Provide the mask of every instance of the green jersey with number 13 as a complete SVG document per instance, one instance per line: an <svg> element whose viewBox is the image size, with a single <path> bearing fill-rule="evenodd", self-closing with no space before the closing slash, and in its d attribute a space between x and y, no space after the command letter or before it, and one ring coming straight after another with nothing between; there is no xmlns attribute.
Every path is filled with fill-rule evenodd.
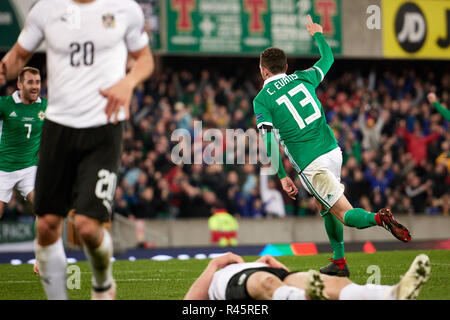
<svg viewBox="0 0 450 320"><path fill-rule="evenodd" d="M37 165L41 134L43 122L45 118L45 112L47 105L47 100L43 98L38 98L38 100L32 104L23 104L19 97L19 93L17 90L12 96L0 97L0 171L10 172L23 169Z"/></svg>
<svg viewBox="0 0 450 320"><path fill-rule="evenodd" d="M333 62L331 50L325 40L322 33L315 33L314 38L318 43L322 58L310 69L295 72L289 75L279 74L267 79L263 88L253 101L255 114L258 128L265 124L274 128L276 135L291 163L297 172L301 171L316 158L338 147L337 141L331 129L327 124L323 108L315 93L316 89Z"/></svg>

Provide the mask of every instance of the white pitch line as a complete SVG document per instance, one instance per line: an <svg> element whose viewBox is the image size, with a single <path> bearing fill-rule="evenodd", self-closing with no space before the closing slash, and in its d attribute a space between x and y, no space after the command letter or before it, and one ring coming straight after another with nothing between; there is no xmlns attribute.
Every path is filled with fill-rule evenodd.
<svg viewBox="0 0 450 320"><path fill-rule="evenodd" d="M194 280L198 278L186 278L172 279L168 279L155 278L151 279L115 279L116 282L129 282L146 281L179 281Z"/></svg>
<svg viewBox="0 0 450 320"><path fill-rule="evenodd" d="M117 279L116 277L115 281L118 282L129 282L148 281L146 282L153 281L179 281L194 280L198 278L179 278L175 279L171 278L158 278L130 279ZM0 283L38 283L40 279L35 279L37 280L0 280Z"/></svg>

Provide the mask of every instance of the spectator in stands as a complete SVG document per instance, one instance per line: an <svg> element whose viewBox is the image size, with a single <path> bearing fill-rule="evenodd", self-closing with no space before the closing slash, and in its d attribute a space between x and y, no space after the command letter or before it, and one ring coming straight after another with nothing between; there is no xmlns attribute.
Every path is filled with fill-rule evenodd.
<svg viewBox="0 0 450 320"><path fill-rule="evenodd" d="M370 107L361 107L360 110L358 120L359 126L363 136L362 145L363 150L371 149L372 150L377 150L381 143L381 134L385 120L388 117L385 115L387 111L384 110L381 115L377 115L377 112L372 111L366 116L365 109Z"/></svg>
<svg viewBox="0 0 450 320"><path fill-rule="evenodd" d="M282 195L280 191L276 189L276 184L275 180L271 179L265 174L260 174L260 178L259 180L260 186L260 190L261 198L265 207L266 216L285 217L286 215L285 207Z"/></svg>
<svg viewBox="0 0 450 320"><path fill-rule="evenodd" d="M123 216L128 217L130 213L129 212L126 199L125 199L123 190L121 186L119 186L116 188L115 197L115 212Z"/></svg>
<svg viewBox="0 0 450 320"><path fill-rule="evenodd" d="M436 162L437 165L442 164L443 164L446 166L447 170L447 172L450 172L450 142L448 141L443 141L441 145L441 147L442 153L437 157L435 162Z"/></svg>
<svg viewBox="0 0 450 320"><path fill-rule="evenodd" d="M432 186L432 181L428 180L423 184L421 180L415 173L413 175L405 189L406 195L411 199L411 203L415 213L424 213L426 207L427 193L428 189Z"/></svg>
<svg viewBox="0 0 450 320"><path fill-rule="evenodd" d="M443 128L437 127L436 131L431 134L427 135L422 135L422 129L420 123L416 121L414 124L414 130L412 134L407 130L406 126L402 125L397 129L397 134L404 140L406 144L406 148L407 152L411 154L415 162L415 166L424 166L426 162L427 158L427 145L436 140L440 137Z"/></svg>
<svg viewBox="0 0 450 320"><path fill-rule="evenodd" d="M353 171L353 176L346 188L349 201L355 207L360 207L362 206L359 201L363 195L369 194L371 190L370 187L370 183L364 178L364 174L359 167Z"/></svg>

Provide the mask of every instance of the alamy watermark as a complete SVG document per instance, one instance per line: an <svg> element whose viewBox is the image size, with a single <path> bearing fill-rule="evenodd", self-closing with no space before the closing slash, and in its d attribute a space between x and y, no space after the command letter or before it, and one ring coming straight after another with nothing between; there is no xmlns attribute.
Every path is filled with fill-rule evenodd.
<svg viewBox="0 0 450 320"><path fill-rule="evenodd" d="M240 129L222 129L212 128L204 129L202 121L194 121L193 130L181 129L177 129L173 131L170 138L172 142L177 142L171 151L171 161L175 164L204 164L208 165L217 164L242 165L246 164L259 165L263 166L260 174L273 175L278 171L279 165L279 159L275 157L272 159L268 157L262 133L252 128L246 130ZM278 142L271 144L271 154L276 154L278 146Z"/></svg>
<svg viewBox="0 0 450 320"><path fill-rule="evenodd" d="M371 5L367 7L366 12L369 16L366 20L366 25L369 30L371 30L375 29L380 30L381 28L381 8L377 5Z"/></svg>
<svg viewBox="0 0 450 320"><path fill-rule="evenodd" d="M67 275L66 284L68 290L73 290L75 289L80 290L81 288L81 271L79 266L75 265L71 265L67 267L66 271Z"/></svg>
<svg viewBox="0 0 450 320"><path fill-rule="evenodd" d="M366 282L366 284L371 284L380 285L381 281L381 270L379 266L377 265L371 265L367 267L366 272L366 273L370 274Z"/></svg>

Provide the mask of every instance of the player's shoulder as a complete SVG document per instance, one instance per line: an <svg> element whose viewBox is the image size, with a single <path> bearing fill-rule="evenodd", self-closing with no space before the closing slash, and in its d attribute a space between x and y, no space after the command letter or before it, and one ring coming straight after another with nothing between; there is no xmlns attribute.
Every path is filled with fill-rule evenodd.
<svg viewBox="0 0 450 320"><path fill-rule="evenodd" d="M39 0L35 2L34 2L29 9L29 14L41 21L45 21L47 17L49 17L52 13L57 12L59 12L60 8L62 8L62 6L67 5L69 0Z"/></svg>
<svg viewBox="0 0 450 320"><path fill-rule="evenodd" d="M67 0L39 0L35 2L34 2L30 8L30 10L46 10L50 8L54 8L61 5L61 4L66 3L69 1Z"/></svg>
<svg viewBox="0 0 450 320"><path fill-rule="evenodd" d="M13 101L13 99L12 95L7 95L9 96L0 96L0 101L2 104L9 103Z"/></svg>
<svg viewBox="0 0 450 320"><path fill-rule="evenodd" d="M119 8L119 9L133 12L137 10L141 10L141 8L139 4L134 0L104 0L104 5L110 8L114 7L115 8Z"/></svg>
<svg viewBox="0 0 450 320"><path fill-rule="evenodd" d="M14 105L14 103L13 99L11 95L7 96L0 96L0 111L1 109L4 113L7 110L11 109Z"/></svg>
<svg viewBox="0 0 450 320"><path fill-rule="evenodd" d="M265 94L266 94L264 86L255 97L253 100L254 106L256 102L257 104L258 102L263 104L265 99Z"/></svg>

